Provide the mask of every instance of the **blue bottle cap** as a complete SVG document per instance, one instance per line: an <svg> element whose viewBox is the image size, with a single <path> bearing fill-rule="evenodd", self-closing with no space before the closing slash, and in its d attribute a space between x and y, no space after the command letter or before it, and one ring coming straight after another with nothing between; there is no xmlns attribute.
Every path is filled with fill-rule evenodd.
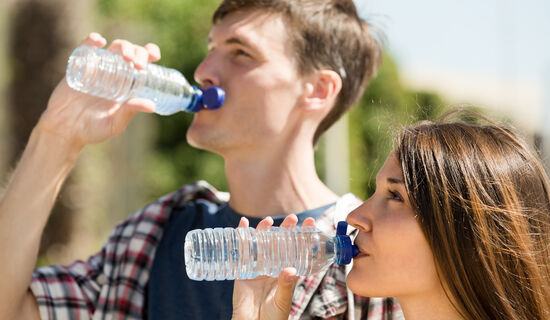
<svg viewBox="0 0 550 320"><path fill-rule="evenodd" d="M335 263L340 265L344 264L348 264L351 262L352 258L356 256L359 252L358 247L352 244L350 237L346 234L348 225L346 221L339 221L337 227L337 231L335 239L335 243L339 248L340 255L337 255Z"/></svg>
<svg viewBox="0 0 550 320"><path fill-rule="evenodd" d="M206 89L203 94L202 103L204 107L210 110L215 110L219 108L223 103L225 99L225 91L222 89L218 87L211 87L207 89Z"/></svg>
<svg viewBox="0 0 550 320"><path fill-rule="evenodd" d="M339 221L337 225L336 235L346 235L347 231L347 229L348 225L346 221Z"/></svg>

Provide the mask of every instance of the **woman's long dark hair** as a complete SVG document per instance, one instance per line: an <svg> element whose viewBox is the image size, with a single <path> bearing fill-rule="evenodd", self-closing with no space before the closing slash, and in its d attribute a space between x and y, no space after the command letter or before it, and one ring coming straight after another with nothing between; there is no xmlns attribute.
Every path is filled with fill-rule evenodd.
<svg viewBox="0 0 550 320"><path fill-rule="evenodd" d="M520 138L510 130L482 119L486 124L474 124L459 122L422 123L405 130L398 136L396 150L403 171L406 189L420 225L432 249L439 276L450 300L465 319L539 320L550 319L550 202L548 178L538 158Z"/></svg>

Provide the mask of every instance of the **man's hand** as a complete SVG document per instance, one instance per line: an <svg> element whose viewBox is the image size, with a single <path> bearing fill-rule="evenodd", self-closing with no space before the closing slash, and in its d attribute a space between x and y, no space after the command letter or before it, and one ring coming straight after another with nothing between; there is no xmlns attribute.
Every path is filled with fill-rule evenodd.
<svg viewBox="0 0 550 320"><path fill-rule="evenodd" d="M297 280L295 268L285 268L276 279L265 276L250 280L235 280L233 299L233 319L238 320L248 319L279 320L288 319L292 303L292 298ZM280 226L282 227L294 227L298 221L296 215L288 215ZM257 227L257 230L265 230L272 226L273 220L269 217L260 222ZM308 217L303 224L305 226L315 226L314 220ZM248 221L244 218L239 222L239 227L248 227Z"/></svg>
<svg viewBox="0 0 550 320"><path fill-rule="evenodd" d="M35 266L42 233L63 182L71 170L82 148L88 144L96 143L123 132L132 117L139 111L152 112L155 107L154 102L144 99L132 99L121 104L94 97L72 90L63 79L52 94L46 110L31 134L25 150L9 184L0 199L0 261L5 262L0 264L0 319L32 319L38 317L38 310L35 298L29 290L29 283ZM116 40L110 45L109 50L123 55L126 60L131 61L139 68L145 67L148 62L158 60L160 56L158 46L151 44L141 47L122 40ZM98 34L92 33L81 44L102 47L107 42Z"/></svg>
<svg viewBox="0 0 550 320"><path fill-rule="evenodd" d="M42 130L58 137L70 147L81 148L86 145L100 142L108 138L119 134L124 131L132 117L138 112L153 112L156 106L151 100L134 98L122 103L117 103L78 92L70 88L64 77L58 85L51 96L46 109L41 118L37 127ZM114 40L108 48L108 50L123 56L125 60L133 62L136 68L143 69L149 62L160 60L160 49L154 44L148 44L143 47L133 44L125 40ZM107 41L100 35L92 32L80 45L103 47Z"/></svg>

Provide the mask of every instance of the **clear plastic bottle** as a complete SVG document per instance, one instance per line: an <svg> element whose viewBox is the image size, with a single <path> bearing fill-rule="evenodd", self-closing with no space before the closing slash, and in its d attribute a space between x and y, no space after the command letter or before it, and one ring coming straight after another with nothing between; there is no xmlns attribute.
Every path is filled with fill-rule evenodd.
<svg viewBox="0 0 550 320"><path fill-rule="evenodd" d="M286 267L295 267L298 275L305 276L322 271L332 263L343 264L349 264L358 251L357 247L351 244L351 239L346 235L347 223L343 221L338 224L336 237L330 237L314 227L305 227L287 228L273 227L267 230L256 230L252 228L209 228L190 231L186 236L184 247L186 270L188 277L193 280L218 280L251 279L264 275L275 277Z"/></svg>
<svg viewBox="0 0 550 320"><path fill-rule="evenodd" d="M117 102L121 102L131 97L137 97L150 99L156 103L155 114L168 115L181 111L196 112L204 108L213 109L219 108L225 99L225 94L223 90L217 87L211 87L203 92L200 88L190 85L183 75L179 71L149 63L145 69L139 70L132 63L125 60L122 56L100 48L88 46L79 46L73 52L68 61L66 72L66 77L68 85L75 90L92 95Z"/></svg>

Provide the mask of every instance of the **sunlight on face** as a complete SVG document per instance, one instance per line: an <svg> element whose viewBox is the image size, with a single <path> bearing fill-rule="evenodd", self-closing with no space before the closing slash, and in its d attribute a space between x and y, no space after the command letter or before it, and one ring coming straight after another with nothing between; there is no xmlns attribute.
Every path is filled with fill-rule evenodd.
<svg viewBox="0 0 550 320"><path fill-rule="evenodd" d="M187 138L191 145L224 155L237 152L249 152L254 154L271 149L272 145L289 133L283 133L298 122L297 117L293 115L297 102L302 95L302 78L298 73L294 60L294 50L289 40L286 22L281 15L265 13L259 10L248 11L244 10L229 14L220 23L213 27L208 39L208 54L195 71L195 79L204 86L216 85L226 90L227 97L223 107L214 111L204 110L195 114L193 122L187 133Z"/></svg>
<svg viewBox="0 0 550 320"><path fill-rule="evenodd" d="M441 286L437 276L433 255L418 223L408 198L403 180L403 173L394 151L388 157L376 178L376 190L374 194L348 216L347 221L360 231L354 241L360 250L360 254L353 259L353 267L346 280L347 284L352 291L360 295L374 297L403 297L441 292Z"/></svg>

